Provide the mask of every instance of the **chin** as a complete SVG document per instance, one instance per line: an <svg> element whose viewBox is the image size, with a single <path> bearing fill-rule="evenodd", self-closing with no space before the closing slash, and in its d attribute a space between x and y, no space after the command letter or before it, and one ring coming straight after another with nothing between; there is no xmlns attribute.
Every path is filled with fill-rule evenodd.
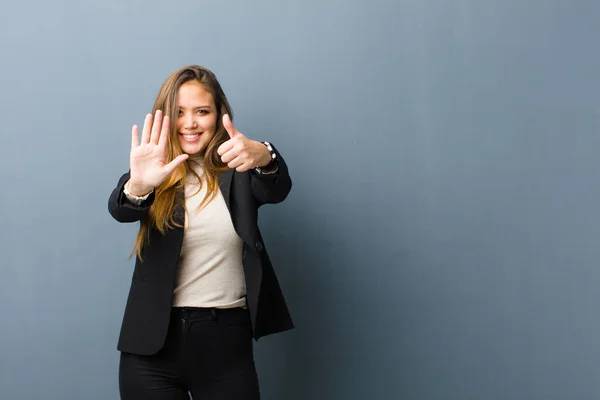
<svg viewBox="0 0 600 400"><path fill-rule="evenodd" d="M199 148L201 149L196 148L194 149L190 149L182 148L182 151L190 156L203 156L205 152L206 149L204 148Z"/></svg>
<svg viewBox="0 0 600 400"><path fill-rule="evenodd" d="M198 155L200 155L205 152L206 147L207 146L198 144L192 145L188 143L181 143L180 141L180 147L183 153L187 154L191 156Z"/></svg>

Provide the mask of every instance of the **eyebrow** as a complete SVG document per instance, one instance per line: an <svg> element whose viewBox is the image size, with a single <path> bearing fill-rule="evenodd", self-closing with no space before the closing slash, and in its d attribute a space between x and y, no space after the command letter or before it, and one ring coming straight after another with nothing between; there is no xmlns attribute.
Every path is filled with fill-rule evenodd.
<svg viewBox="0 0 600 400"><path fill-rule="evenodd" d="M202 105L200 106L194 107L191 109L211 108L211 106L209 105ZM186 107L179 106L179 109L186 109Z"/></svg>

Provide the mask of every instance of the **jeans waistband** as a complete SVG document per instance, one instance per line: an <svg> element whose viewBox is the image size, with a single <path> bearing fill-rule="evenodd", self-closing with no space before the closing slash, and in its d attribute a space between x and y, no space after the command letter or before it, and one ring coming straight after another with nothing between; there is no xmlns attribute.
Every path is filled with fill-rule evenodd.
<svg viewBox="0 0 600 400"><path fill-rule="evenodd" d="M172 307L171 312L171 318L184 319L199 318L210 317L214 320L218 315L227 314L231 314L241 312L246 312L248 309L240 307L230 308L214 308L192 307Z"/></svg>

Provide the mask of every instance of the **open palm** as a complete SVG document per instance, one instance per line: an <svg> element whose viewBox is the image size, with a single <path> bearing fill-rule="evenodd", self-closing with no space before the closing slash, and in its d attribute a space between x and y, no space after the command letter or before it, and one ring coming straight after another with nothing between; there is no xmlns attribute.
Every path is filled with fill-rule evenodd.
<svg viewBox="0 0 600 400"><path fill-rule="evenodd" d="M171 175L177 167L183 163L188 158L187 154L180 155L170 162L167 159L167 148L170 124L168 115L163 118L162 112L158 110L154 117L149 113L146 117L142 131L141 142L138 138L138 127L134 125L132 132L132 143L130 155L130 180L128 186L132 194L141 195L149 192L159 185Z"/></svg>

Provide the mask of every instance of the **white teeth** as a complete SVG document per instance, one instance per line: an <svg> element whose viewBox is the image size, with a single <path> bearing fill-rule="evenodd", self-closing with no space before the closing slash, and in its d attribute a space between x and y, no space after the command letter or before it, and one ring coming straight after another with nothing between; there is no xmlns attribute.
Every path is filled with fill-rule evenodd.
<svg viewBox="0 0 600 400"><path fill-rule="evenodd" d="M199 134L183 134L184 138L189 139L193 139L199 136Z"/></svg>

